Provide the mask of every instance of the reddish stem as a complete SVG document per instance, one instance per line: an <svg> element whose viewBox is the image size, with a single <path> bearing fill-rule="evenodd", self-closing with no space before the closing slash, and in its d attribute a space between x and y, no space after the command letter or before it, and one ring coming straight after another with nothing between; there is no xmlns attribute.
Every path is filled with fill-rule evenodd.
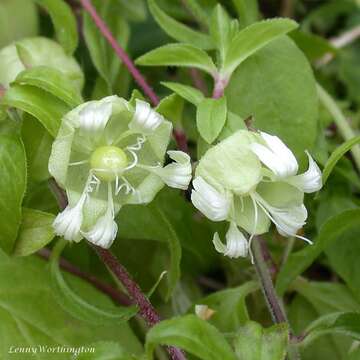
<svg viewBox="0 0 360 360"><path fill-rule="evenodd" d="M89 13L93 20L96 25L102 34L106 39L117 55L127 68L137 83L142 89L149 98L153 104L153 105L157 105L159 103L159 99L153 90L148 84L145 79L136 67L132 61L124 50L119 44L114 37L110 30L106 24L99 15L90 0L79 0L84 9Z"/></svg>

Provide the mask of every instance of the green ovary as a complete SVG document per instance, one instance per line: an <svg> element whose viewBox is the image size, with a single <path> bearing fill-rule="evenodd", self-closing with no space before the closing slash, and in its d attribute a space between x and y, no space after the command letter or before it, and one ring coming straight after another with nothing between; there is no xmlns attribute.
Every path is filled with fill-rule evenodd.
<svg viewBox="0 0 360 360"><path fill-rule="evenodd" d="M102 146L95 150L92 154L90 160L90 165L92 169L95 169L95 173L97 177L101 180L106 181L114 181L119 174L121 174L128 165L128 158L123 150L115 146Z"/></svg>

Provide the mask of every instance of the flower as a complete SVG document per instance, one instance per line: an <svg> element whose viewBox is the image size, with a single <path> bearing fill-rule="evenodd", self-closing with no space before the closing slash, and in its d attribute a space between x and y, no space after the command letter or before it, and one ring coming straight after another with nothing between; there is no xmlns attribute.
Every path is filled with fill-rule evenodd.
<svg viewBox="0 0 360 360"><path fill-rule="evenodd" d="M155 111L151 109L150 105L146 102L138 99L136 99L136 106L134 115L132 120L129 125L130 129L136 132L145 133L150 133L157 129L164 120L163 116L159 114Z"/></svg>
<svg viewBox="0 0 360 360"><path fill-rule="evenodd" d="M82 104L64 116L57 136L53 144L49 164L49 170L60 186L66 189L70 204L77 204L76 206L67 208L63 213L59 214L53 225L58 234L70 241L78 241L83 237L95 244L105 248L110 247L116 236L118 228L114 218L125 204L145 204L150 202L165 184L177 188L186 189L191 179L190 156L179 151L168 152L170 156L176 162L163 167L165 155L172 131L172 125L143 101L137 101L135 109L125 100L116 96L111 96L103 99Z"/></svg>
<svg viewBox="0 0 360 360"><path fill-rule="evenodd" d="M244 130L239 130L207 151L200 160L195 172L196 178L193 183L193 189L191 197L194 206L212 221L226 221L230 223L229 229L226 235L226 245L221 242L218 233L214 234L213 242L216 250L228 257L246 256L249 252L252 257L251 242L254 236L267 232L272 221L276 227L279 233L284 236L294 236L311 243L307 238L297 235L298 230L305 225L308 214L303 202L304 193L318 191L321 187L321 171L308 152L309 166L305 173L297 175L298 163L293 153L278 137L264 133L257 133ZM248 240L239 227L249 234Z"/></svg>
<svg viewBox="0 0 360 360"><path fill-rule="evenodd" d="M238 228L234 222L231 222L228 230L226 234L226 246L222 243L217 232L214 234L213 243L217 251L231 258L246 257L248 253L249 247L248 242L246 238Z"/></svg>
<svg viewBox="0 0 360 360"><path fill-rule="evenodd" d="M203 320L208 320L214 315L216 311L212 309L207 305L203 304L196 304L194 309L195 311L196 316Z"/></svg>
<svg viewBox="0 0 360 360"><path fill-rule="evenodd" d="M191 200L194 206L212 221L220 221L227 220L230 207L230 199L224 192L223 194L219 192L213 187L209 184L200 176L197 176L193 182L194 189L191 194Z"/></svg>

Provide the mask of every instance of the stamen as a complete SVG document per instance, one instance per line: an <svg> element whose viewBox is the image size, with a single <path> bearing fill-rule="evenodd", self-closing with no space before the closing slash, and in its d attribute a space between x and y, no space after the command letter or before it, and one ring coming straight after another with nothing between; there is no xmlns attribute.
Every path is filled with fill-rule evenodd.
<svg viewBox="0 0 360 360"><path fill-rule="evenodd" d="M142 146L145 142L146 140L145 136L140 136L142 137L138 137L136 143L133 145L127 146L126 149L132 155L134 159L132 163L123 170L126 171L127 171L137 166L138 162L138 157L136 153L136 151L137 151L141 150Z"/></svg>

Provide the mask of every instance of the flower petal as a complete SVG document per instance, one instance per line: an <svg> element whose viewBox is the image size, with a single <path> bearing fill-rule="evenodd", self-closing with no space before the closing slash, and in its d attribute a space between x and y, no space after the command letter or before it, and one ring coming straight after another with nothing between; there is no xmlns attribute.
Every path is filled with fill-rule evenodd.
<svg viewBox="0 0 360 360"><path fill-rule="evenodd" d="M261 132L261 136L265 142L267 146L257 143L252 143L249 148L258 156L259 160L271 170L279 178L284 178L295 175L298 170L298 164L296 158L288 147L276 136L271 135Z"/></svg>
<svg viewBox="0 0 360 360"><path fill-rule="evenodd" d="M306 151L308 158L309 164L308 169L305 173L295 176L286 179L286 182L296 187L302 191L306 193L310 193L315 192L320 190L322 186L322 174L320 169L316 163L312 158L308 151Z"/></svg>
<svg viewBox="0 0 360 360"><path fill-rule="evenodd" d="M98 131L102 131L105 127L112 113L112 105L111 101L104 100L100 101L96 101L90 102L79 112L79 125L81 129L90 132L94 133Z"/></svg>
<svg viewBox="0 0 360 360"><path fill-rule="evenodd" d="M225 256L232 258L245 257L248 255L249 247L248 241L242 233L237 227L235 223L231 222L228 230L226 234L226 245L223 244L220 239L218 233L214 233L213 243L217 251Z"/></svg>
<svg viewBox="0 0 360 360"><path fill-rule="evenodd" d="M164 120L163 116L153 110L147 102L137 99L136 98L136 103L135 112L133 118L129 124L129 129L135 132L138 132L144 134L149 134L156 130L159 126Z"/></svg>
<svg viewBox="0 0 360 360"><path fill-rule="evenodd" d="M197 176L193 182L193 186L194 188L191 194L191 200L194 206L212 221L221 221L227 219L230 210L230 206L231 202L229 196L222 194L204 180L201 176Z"/></svg>

